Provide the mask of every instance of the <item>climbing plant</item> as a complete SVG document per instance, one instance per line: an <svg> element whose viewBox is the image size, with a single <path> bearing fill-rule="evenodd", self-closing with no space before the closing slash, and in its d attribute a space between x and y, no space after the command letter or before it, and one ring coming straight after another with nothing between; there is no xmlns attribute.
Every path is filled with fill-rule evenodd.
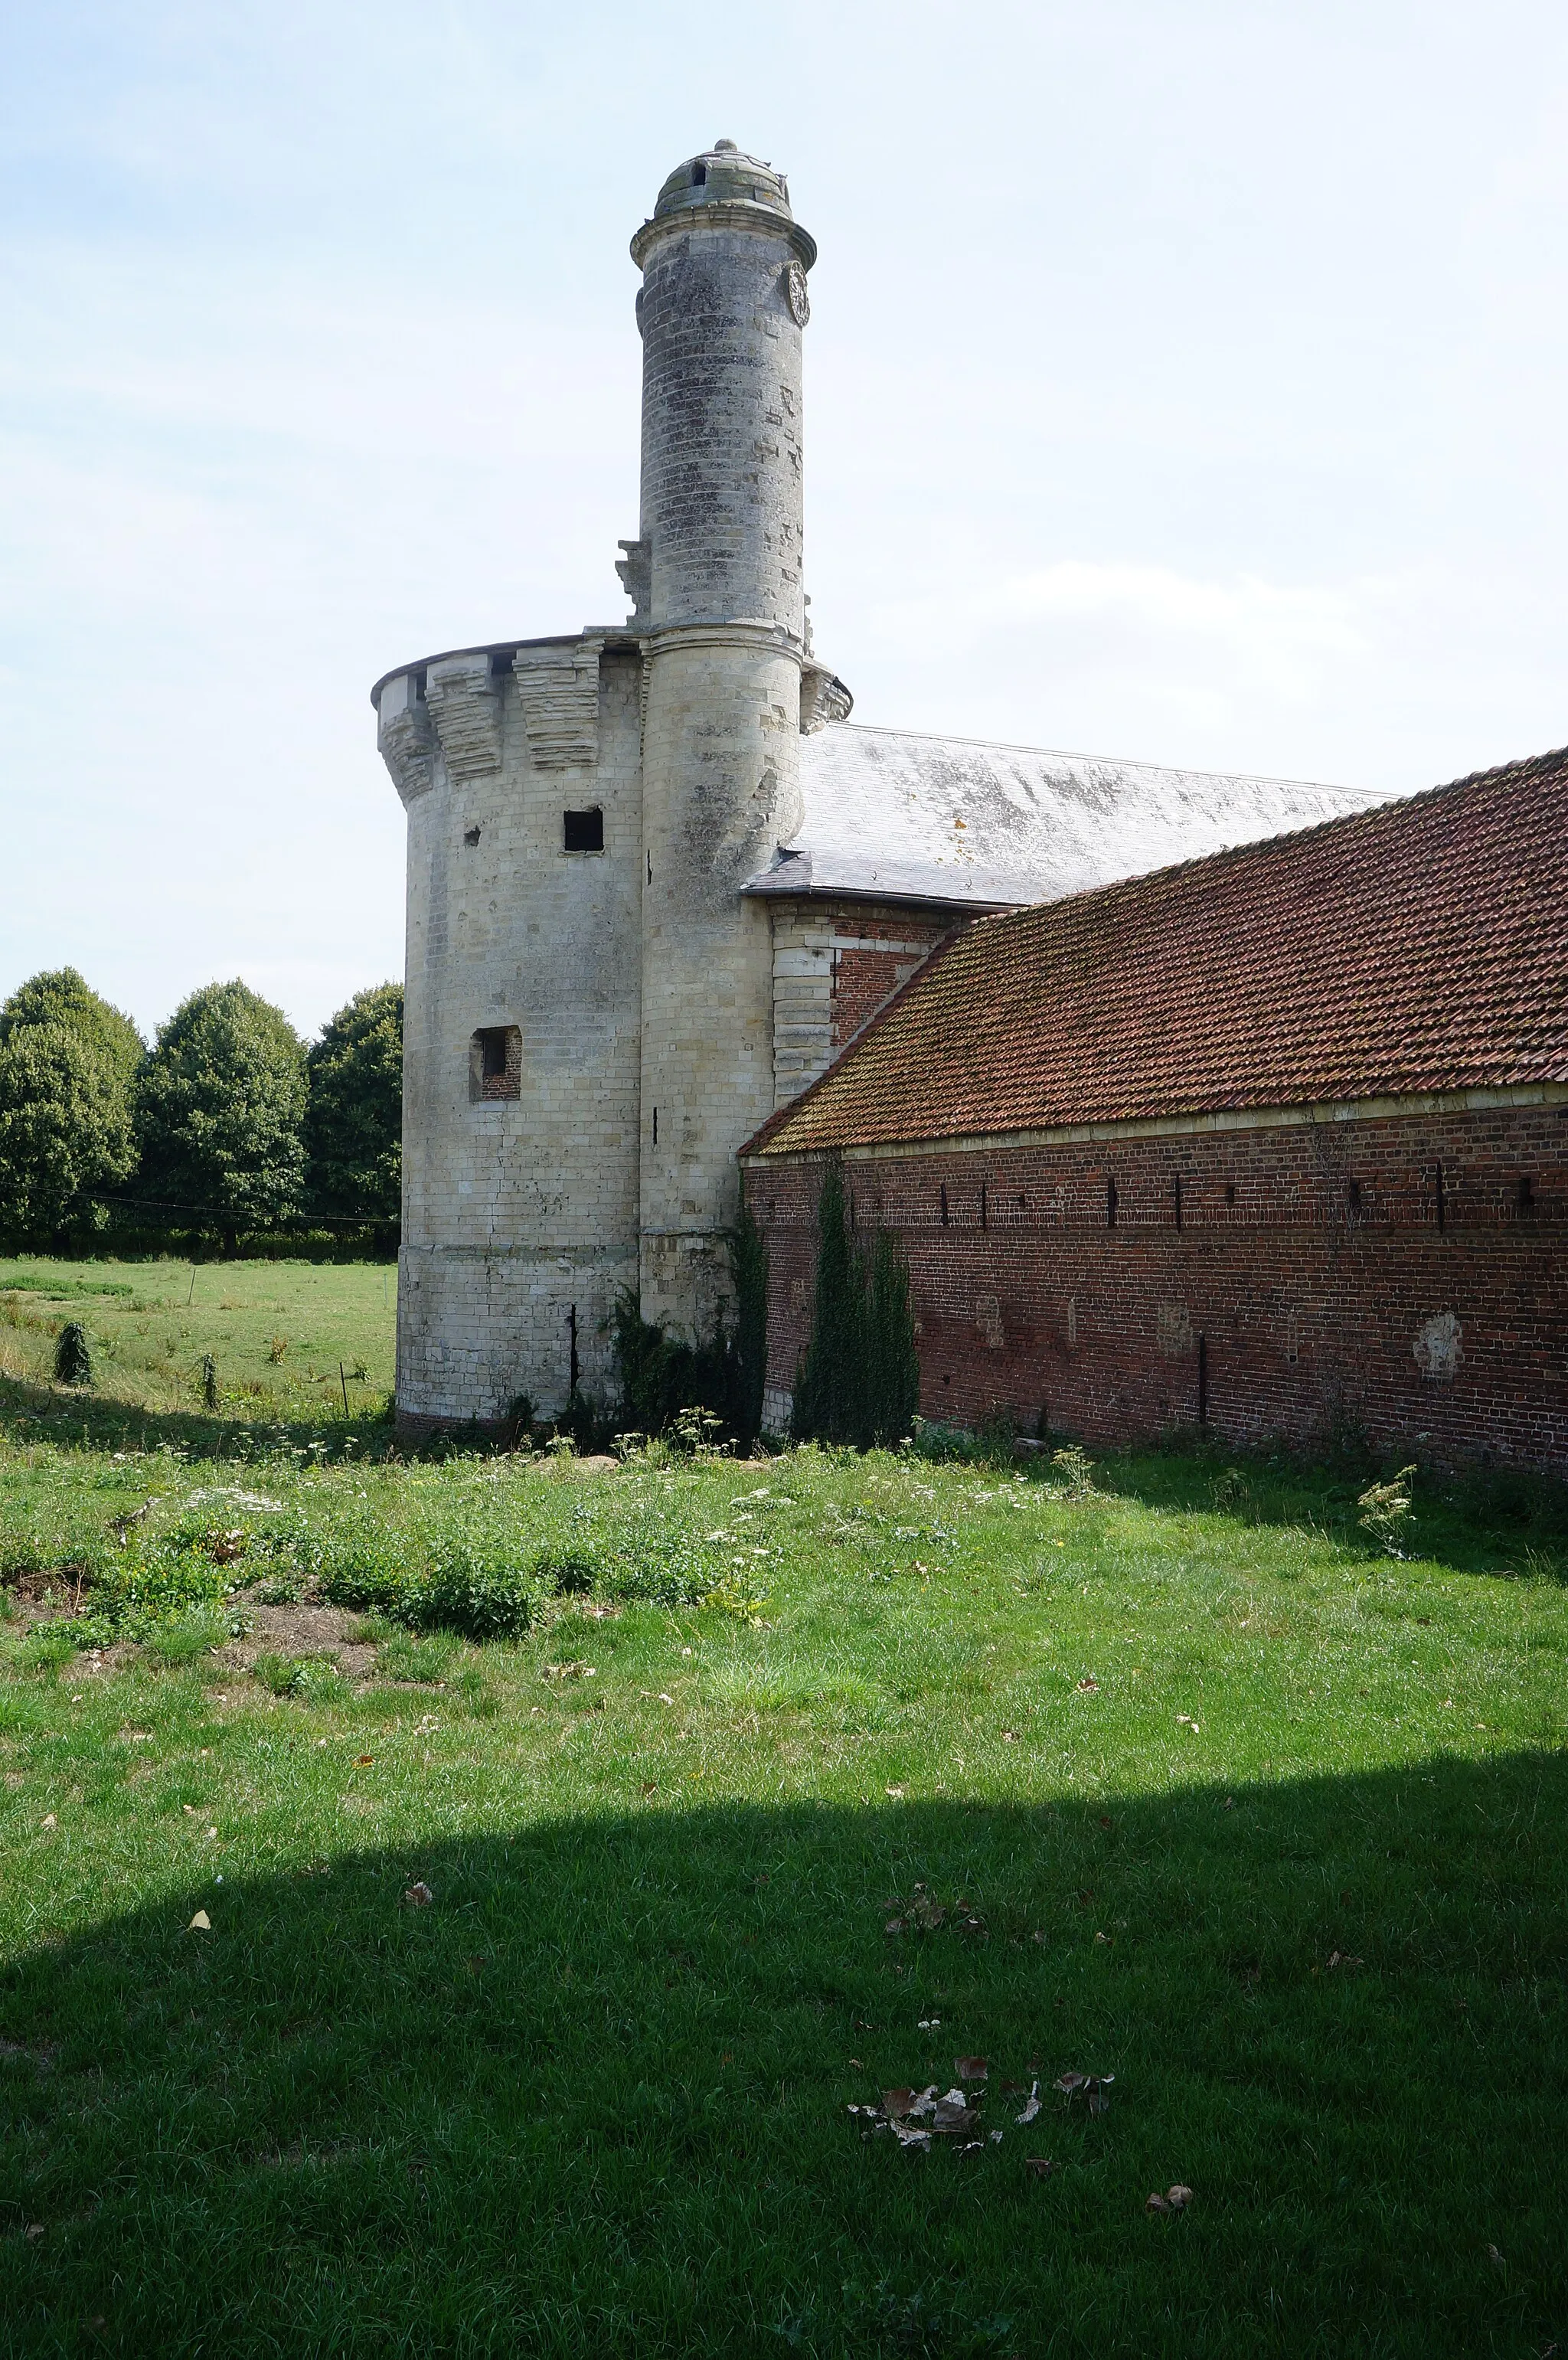
<svg viewBox="0 0 1568 2360"><path fill-rule="evenodd" d="M919 1400L919 1371L907 1267L895 1237L878 1231L868 1262L850 1240L842 1175L836 1164L827 1166L817 1207L819 1239L811 1337L795 1382L793 1425L795 1437L867 1448L895 1446L909 1430Z"/></svg>

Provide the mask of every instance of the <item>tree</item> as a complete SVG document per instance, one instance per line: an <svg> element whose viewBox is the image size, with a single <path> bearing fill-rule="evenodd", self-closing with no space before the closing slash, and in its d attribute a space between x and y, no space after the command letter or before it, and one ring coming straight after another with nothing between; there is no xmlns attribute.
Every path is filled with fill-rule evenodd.
<svg viewBox="0 0 1568 2360"><path fill-rule="evenodd" d="M77 971L69 968L31 978L0 1009L0 1198L7 1226L16 1237L43 1243L66 1226L99 1227L107 1217L102 1197L125 1185L136 1166L131 1097L144 1043L132 1022L93 992Z"/></svg>
<svg viewBox="0 0 1568 2360"><path fill-rule="evenodd" d="M282 1012L237 980L206 987L187 1000L159 1032L139 1077L136 1104L142 1162L140 1191L150 1206L177 1218L180 1211L221 1228L232 1247L240 1227L288 1219L300 1210L306 1176L302 1129L307 1092L304 1048Z"/></svg>
<svg viewBox="0 0 1568 2360"><path fill-rule="evenodd" d="M309 1098L305 1126L310 1208L318 1213L380 1220L397 1220L400 1208L403 996L401 985L388 983L361 991L333 1016L308 1054Z"/></svg>

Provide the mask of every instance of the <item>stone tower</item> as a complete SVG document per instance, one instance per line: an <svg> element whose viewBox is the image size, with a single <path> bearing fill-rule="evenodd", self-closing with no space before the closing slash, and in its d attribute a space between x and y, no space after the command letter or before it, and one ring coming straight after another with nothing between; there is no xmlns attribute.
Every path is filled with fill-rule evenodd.
<svg viewBox="0 0 1568 2360"><path fill-rule="evenodd" d="M742 894L799 825L804 612L801 575L801 335L813 243L793 222L783 176L723 143L672 173L631 248L645 276L637 308L644 341L641 525L619 568L635 614L561 639L494 643L401 666L376 686L380 747L408 814L403 1210L397 1402L403 1430L503 1419L519 1394L556 1415L579 1388L607 1398L615 1388L607 1321L618 1297L635 1294L646 1317L689 1334L708 1329L728 1284L724 1234L739 1210L735 1152L774 1107L773 953L768 901Z"/></svg>
<svg viewBox="0 0 1568 2360"><path fill-rule="evenodd" d="M724 142L672 172L630 249L645 278L637 308L643 345L640 536L622 568L644 639L640 1279L644 1317L689 1332L708 1328L724 1292L723 1235L739 1210L735 1150L773 1109L773 962L767 906L740 891L800 826L800 678L806 646L802 559L802 338L814 242L794 223L784 177Z"/></svg>

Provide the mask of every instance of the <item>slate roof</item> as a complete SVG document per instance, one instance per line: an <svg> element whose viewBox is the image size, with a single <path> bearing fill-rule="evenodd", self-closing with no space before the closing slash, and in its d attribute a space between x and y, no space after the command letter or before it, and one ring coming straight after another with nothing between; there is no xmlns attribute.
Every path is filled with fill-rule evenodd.
<svg viewBox="0 0 1568 2360"><path fill-rule="evenodd" d="M1305 826L1387 799L1375 791L1185 770L1143 762L931 736L839 722L800 740L803 822L772 866L751 880L747 890L770 894L838 894L992 910L1057 899L1182 860Z"/></svg>
<svg viewBox="0 0 1568 2360"><path fill-rule="evenodd" d="M1061 901L976 921L929 962L811 1088L768 1120L746 1152L779 1154L861 1144L1568 1080L1568 748L1271 841L1161 870Z"/></svg>

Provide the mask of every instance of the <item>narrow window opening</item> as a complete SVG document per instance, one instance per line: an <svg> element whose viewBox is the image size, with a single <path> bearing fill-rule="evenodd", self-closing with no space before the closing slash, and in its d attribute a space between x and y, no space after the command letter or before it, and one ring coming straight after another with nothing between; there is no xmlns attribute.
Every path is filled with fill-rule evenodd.
<svg viewBox="0 0 1568 2360"><path fill-rule="evenodd" d="M691 186L702 187L705 186L707 178L706 164L700 161L693 164L691 171Z"/></svg>
<svg viewBox="0 0 1568 2360"><path fill-rule="evenodd" d="M1026 1192L1019 1192L1015 1202L1019 1209L1026 1209L1028 1202Z"/></svg>
<svg viewBox="0 0 1568 2360"><path fill-rule="evenodd" d="M1197 1421L1200 1426L1207 1425L1208 1417L1208 1360L1206 1336L1200 1334L1197 1340Z"/></svg>
<svg viewBox="0 0 1568 2360"><path fill-rule="evenodd" d="M1443 1168L1440 1161L1435 1166L1435 1210L1436 1225L1440 1232L1444 1232L1446 1224L1446 1208Z"/></svg>
<svg viewBox="0 0 1568 2360"><path fill-rule="evenodd" d="M659 1115L657 1106L652 1110L652 1143L657 1148L659 1134Z"/></svg>
<svg viewBox="0 0 1568 2360"><path fill-rule="evenodd" d="M520 1097L521 1048L519 1029L514 1026L480 1027L472 1036L470 1051L470 1095L473 1099L515 1099Z"/></svg>
<svg viewBox="0 0 1568 2360"><path fill-rule="evenodd" d="M988 1198L986 1184L983 1181L981 1185L980 1203L980 1226L983 1231L988 1229Z"/></svg>
<svg viewBox="0 0 1568 2360"><path fill-rule="evenodd" d="M1347 1182L1347 1208L1349 1217L1353 1219L1358 1217L1362 1209L1362 1188L1359 1179L1352 1177Z"/></svg>
<svg viewBox="0 0 1568 2360"><path fill-rule="evenodd" d="M594 807L591 809L563 812L563 850L568 853L596 853L604 851L604 823L602 808Z"/></svg>
<svg viewBox="0 0 1568 2360"><path fill-rule="evenodd" d="M647 854L647 881L650 886L652 880L652 874L651 853Z"/></svg>
<svg viewBox="0 0 1568 2360"><path fill-rule="evenodd" d="M1182 1182L1179 1174L1173 1176L1173 1193L1174 1224L1177 1229L1181 1230L1183 1224Z"/></svg>
<svg viewBox="0 0 1568 2360"><path fill-rule="evenodd" d="M569 1308L568 1317L569 1347L569 1399L575 1401L579 1389L580 1380L580 1368L578 1340L578 1317L576 1304L572 1304Z"/></svg>
<svg viewBox="0 0 1568 2360"><path fill-rule="evenodd" d="M1118 1193L1115 1177L1106 1177L1106 1227L1114 1229L1117 1224Z"/></svg>
<svg viewBox="0 0 1568 2360"><path fill-rule="evenodd" d="M1532 1176L1525 1175L1519 1177L1517 1191L1517 1210L1519 1215L1528 1216L1535 1210Z"/></svg>
<svg viewBox="0 0 1568 2360"><path fill-rule="evenodd" d="M940 1184L940 1214L941 1225L944 1227L949 1226L950 1215L948 1195L945 1184Z"/></svg>
<svg viewBox="0 0 1568 2360"><path fill-rule="evenodd" d="M1236 1187L1235 1182L1226 1182L1225 1194L1227 1206L1234 1206L1236 1201Z"/></svg>
<svg viewBox="0 0 1568 2360"><path fill-rule="evenodd" d="M475 847L480 843L481 828L476 825L465 830L463 834L463 843L470 847Z"/></svg>

